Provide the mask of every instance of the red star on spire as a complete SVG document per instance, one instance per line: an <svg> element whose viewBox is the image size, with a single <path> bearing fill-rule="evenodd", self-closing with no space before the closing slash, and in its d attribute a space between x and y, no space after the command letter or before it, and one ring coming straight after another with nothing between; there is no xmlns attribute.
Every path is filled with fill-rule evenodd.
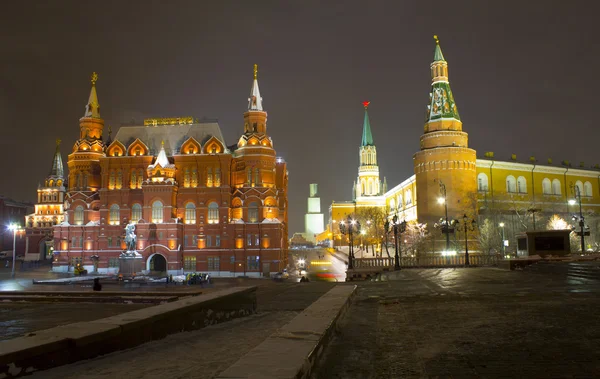
<svg viewBox="0 0 600 379"><path fill-rule="evenodd" d="M365 101L362 103L365 109L367 109L370 103L370 101Z"/></svg>

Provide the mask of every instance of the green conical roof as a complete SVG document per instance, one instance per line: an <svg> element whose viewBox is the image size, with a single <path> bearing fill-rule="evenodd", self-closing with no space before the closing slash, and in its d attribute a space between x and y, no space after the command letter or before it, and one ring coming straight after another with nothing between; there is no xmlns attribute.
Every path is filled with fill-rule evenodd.
<svg viewBox="0 0 600 379"><path fill-rule="evenodd" d="M59 138L56 142L56 148L53 160L52 167L50 174L50 176L55 177L64 177L64 169L61 155L59 146L61 141Z"/></svg>
<svg viewBox="0 0 600 379"><path fill-rule="evenodd" d="M434 54L434 62L439 61L445 61L444 57L442 53L441 48L439 44L439 40L437 36L438 35L434 35L434 40L435 38L436 44Z"/></svg>
<svg viewBox="0 0 600 379"><path fill-rule="evenodd" d="M362 141L361 146L374 146L370 123L367 109L370 102L364 102L363 104L365 108L365 113L364 117L363 128Z"/></svg>

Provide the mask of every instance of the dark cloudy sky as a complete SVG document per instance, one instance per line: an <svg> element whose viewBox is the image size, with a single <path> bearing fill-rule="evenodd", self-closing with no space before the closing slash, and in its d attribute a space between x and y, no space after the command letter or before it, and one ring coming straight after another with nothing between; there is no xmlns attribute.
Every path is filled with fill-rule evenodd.
<svg viewBox="0 0 600 379"><path fill-rule="evenodd" d="M370 100L371 123L381 169L391 188L413 173L412 155L417 151L430 84L429 67L434 52L433 34L439 34L457 104L472 147L482 156L485 151L495 151L497 159L508 159L513 152L524 162L533 154L540 160L599 163L597 117L600 98L600 47L594 1L278 1L3 1L0 16L0 171L2 175L0 194L23 200L34 200L37 184L49 173L55 138L62 137L64 161L78 135L78 119L82 116L89 92L89 73L99 72L98 91L102 116L116 130L122 123L154 116L202 116L218 118L228 145L236 142L243 130L243 117L252 80L252 64L259 63L259 85L269 117L268 128L278 154L287 160L290 174L290 231L302 231L309 182L319 183L324 214L332 200L350 200L352 180L356 177L363 116L362 100Z"/></svg>

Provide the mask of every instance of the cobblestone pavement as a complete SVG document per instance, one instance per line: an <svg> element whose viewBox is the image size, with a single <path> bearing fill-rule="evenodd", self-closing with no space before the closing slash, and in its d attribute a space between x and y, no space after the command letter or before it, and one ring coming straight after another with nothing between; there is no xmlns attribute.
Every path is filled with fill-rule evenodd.
<svg viewBox="0 0 600 379"><path fill-rule="evenodd" d="M88 379L113 378L213 378L289 321L305 308L334 286L336 284L324 283L278 283L271 281L264 281L257 291L258 313L255 315L212 326L195 331L175 334L164 339L148 343L129 350L120 351L93 359L55 368L55 369L34 373L33 378L56 379L84 378Z"/></svg>
<svg viewBox="0 0 600 379"><path fill-rule="evenodd" d="M342 321L340 332L326 350L325 356L312 378L518 378L596 378L600 372L600 319L596 316L600 305L600 281L555 274L549 275L507 271L491 268L460 268L456 269L403 270L389 275L386 282L364 282L359 285L358 295Z"/></svg>

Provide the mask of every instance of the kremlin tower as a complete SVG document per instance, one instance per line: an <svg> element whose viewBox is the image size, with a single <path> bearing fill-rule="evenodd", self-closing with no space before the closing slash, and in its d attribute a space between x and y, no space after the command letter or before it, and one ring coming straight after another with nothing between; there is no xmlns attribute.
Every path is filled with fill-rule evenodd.
<svg viewBox="0 0 600 379"><path fill-rule="evenodd" d="M379 167L377 161L377 154L376 147L373 140L368 112L369 101L363 102L364 110L364 116L362 137L361 144L359 148L359 165L358 176L354 185L353 198L355 199L365 197L381 196L386 189L382 188L382 184L379 177Z"/></svg>
<svg viewBox="0 0 600 379"><path fill-rule="evenodd" d="M449 220L453 219L475 210L475 205L470 197L477 194L476 177L476 151L468 147L468 135L462 129L462 124L448 79L448 64L443 55L437 36L434 36L436 42L433 62L431 64L432 85L427 108L424 132L420 139L420 151L413 156L417 188L418 218L420 222L437 221L445 213L438 199L444 196L443 192L445 189Z"/></svg>

